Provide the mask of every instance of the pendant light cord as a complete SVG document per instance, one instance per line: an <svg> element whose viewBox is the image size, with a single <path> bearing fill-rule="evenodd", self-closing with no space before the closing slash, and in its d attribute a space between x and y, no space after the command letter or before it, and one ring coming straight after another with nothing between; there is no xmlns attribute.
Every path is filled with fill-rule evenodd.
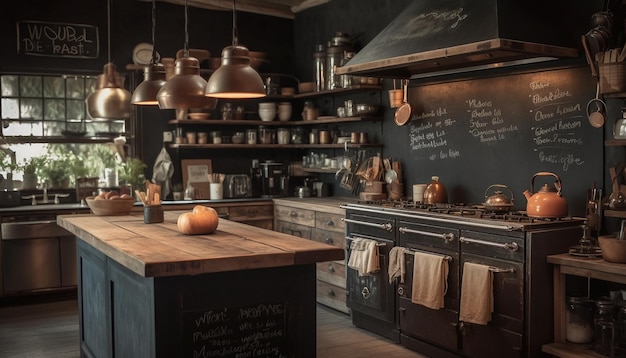
<svg viewBox="0 0 626 358"><path fill-rule="evenodd" d="M111 61L111 1L107 0L107 23L108 25L107 30L107 34L108 60L109 64Z"/></svg>
<svg viewBox="0 0 626 358"><path fill-rule="evenodd" d="M184 52L184 57L189 57L189 42L188 23L188 2L189 1L185 0L185 33Z"/></svg>
<svg viewBox="0 0 626 358"><path fill-rule="evenodd" d="M232 40L232 45L234 49L238 44L238 35L236 17L236 0L233 0L233 26L232 35L233 39Z"/></svg>
<svg viewBox="0 0 626 358"><path fill-rule="evenodd" d="M153 65L157 64L156 47L155 36L156 38L156 0L153 0L152 3L152 48L153 46L152 53L151 64Z"/></svg>

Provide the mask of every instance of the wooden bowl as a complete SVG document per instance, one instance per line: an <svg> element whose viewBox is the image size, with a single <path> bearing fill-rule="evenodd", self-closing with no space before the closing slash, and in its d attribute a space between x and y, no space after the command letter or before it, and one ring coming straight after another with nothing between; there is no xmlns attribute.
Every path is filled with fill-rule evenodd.
<svg viewBox="0 0 626 358"><path fill-rule="evenodd" d="M316 86L315 82L300 82L299 85L299 93L303 93L312 92L315 90Z"/></svg>
<svg viewBox="0 0 626 358"><path fill-rule="evenodd" d="M109 200L105 199L96 199L92 196L84 198L94 215L101 216L128 215L132 208L135 202L135 198L121 199L113 199Z"/></svg>
<svg viewBox="0 0 626 358"><path fill-rule="evenodd" d="M626 263L626 240L618 240L615 235L610 235L608 236L599 236L598 240L602 253L602 257L605 261L615 263Z"/></svg>

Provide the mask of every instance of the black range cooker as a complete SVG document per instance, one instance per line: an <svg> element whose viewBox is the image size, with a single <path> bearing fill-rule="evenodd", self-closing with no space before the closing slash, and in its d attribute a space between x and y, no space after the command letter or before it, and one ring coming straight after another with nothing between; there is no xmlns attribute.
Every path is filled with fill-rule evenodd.
<svg viewBox="0 0 626 358"><path fill-rule="evenodd" d="M350 242L356 238L374 239L378 242L381 271L367 276L359 276L358 271L348 268L347 274L348 306L351 310L353 324L388 338L410 349L435 357L541 357L541 345L553 341L553 302L552 269L545 259L547 255L566 252L581 239L583 218L542 219L530 218L523 212L492 213L477 205L459 205L447 204L423 205L400 201L377 201L343 205L346 211L347 260L350 256ZM460 296L463 266L465 262L487 265L493 273L494 310L487 326L459 321ZM413 250L445 256L449 266L448 286L444 299L444 309L434 310L411 302L413 263ZM406 277L402 284L397 280L390 284L388 278L389 252L395 245L405 248Z"/></svg>

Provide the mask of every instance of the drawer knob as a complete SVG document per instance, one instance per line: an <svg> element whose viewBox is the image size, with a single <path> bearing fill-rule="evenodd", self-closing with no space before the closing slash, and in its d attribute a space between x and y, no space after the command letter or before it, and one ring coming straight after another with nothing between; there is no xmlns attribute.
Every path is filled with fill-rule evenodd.
<svg viewBox="0 0 626 358"><path fill-rule="evenodd" d="M328 269L328 271L334 273L335 271L334 266L331 264L329 264Z"/></svg>
<svg viewBox="0 0 626 358"><path fill-rule="evenodd" d="M290 212L289 216L293 218L297 217L298 216L297 212L293 211L290 211Z"/></svg>
<svg viewBox="0 0 626 358"><path fill-rule="evenodd" d="M333 244L334 242L335 241L331 238L333 237L326 237L325 242L329 244Z"/></svg>
<svg viewBox="0 0 626 358"><path fill-rule="evenodd" d="M328 220L326 224L326 226L330 226L330 227L334 226L334 224L333 220Z"/></svg>
<svg viewBox="0 0 626 358"><path fill-rule="evenodd" d="M327 296L331 296L334 297L335 295L335 293L333 289L328 289L327 294L329 295Z"/></svg>

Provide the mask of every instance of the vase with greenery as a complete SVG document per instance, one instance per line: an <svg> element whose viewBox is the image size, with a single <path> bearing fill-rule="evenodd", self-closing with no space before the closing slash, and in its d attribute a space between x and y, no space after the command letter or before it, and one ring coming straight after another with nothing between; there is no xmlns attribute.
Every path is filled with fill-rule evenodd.
<svg viewBox="0 0 626 358"><path fill-rule="evenodd" d="M72 164L70 160L66 155L62 157L48 158L41 169L42 176L47 180L48 188L65 188L69 187L70 177L72 174Z"/></svg>

